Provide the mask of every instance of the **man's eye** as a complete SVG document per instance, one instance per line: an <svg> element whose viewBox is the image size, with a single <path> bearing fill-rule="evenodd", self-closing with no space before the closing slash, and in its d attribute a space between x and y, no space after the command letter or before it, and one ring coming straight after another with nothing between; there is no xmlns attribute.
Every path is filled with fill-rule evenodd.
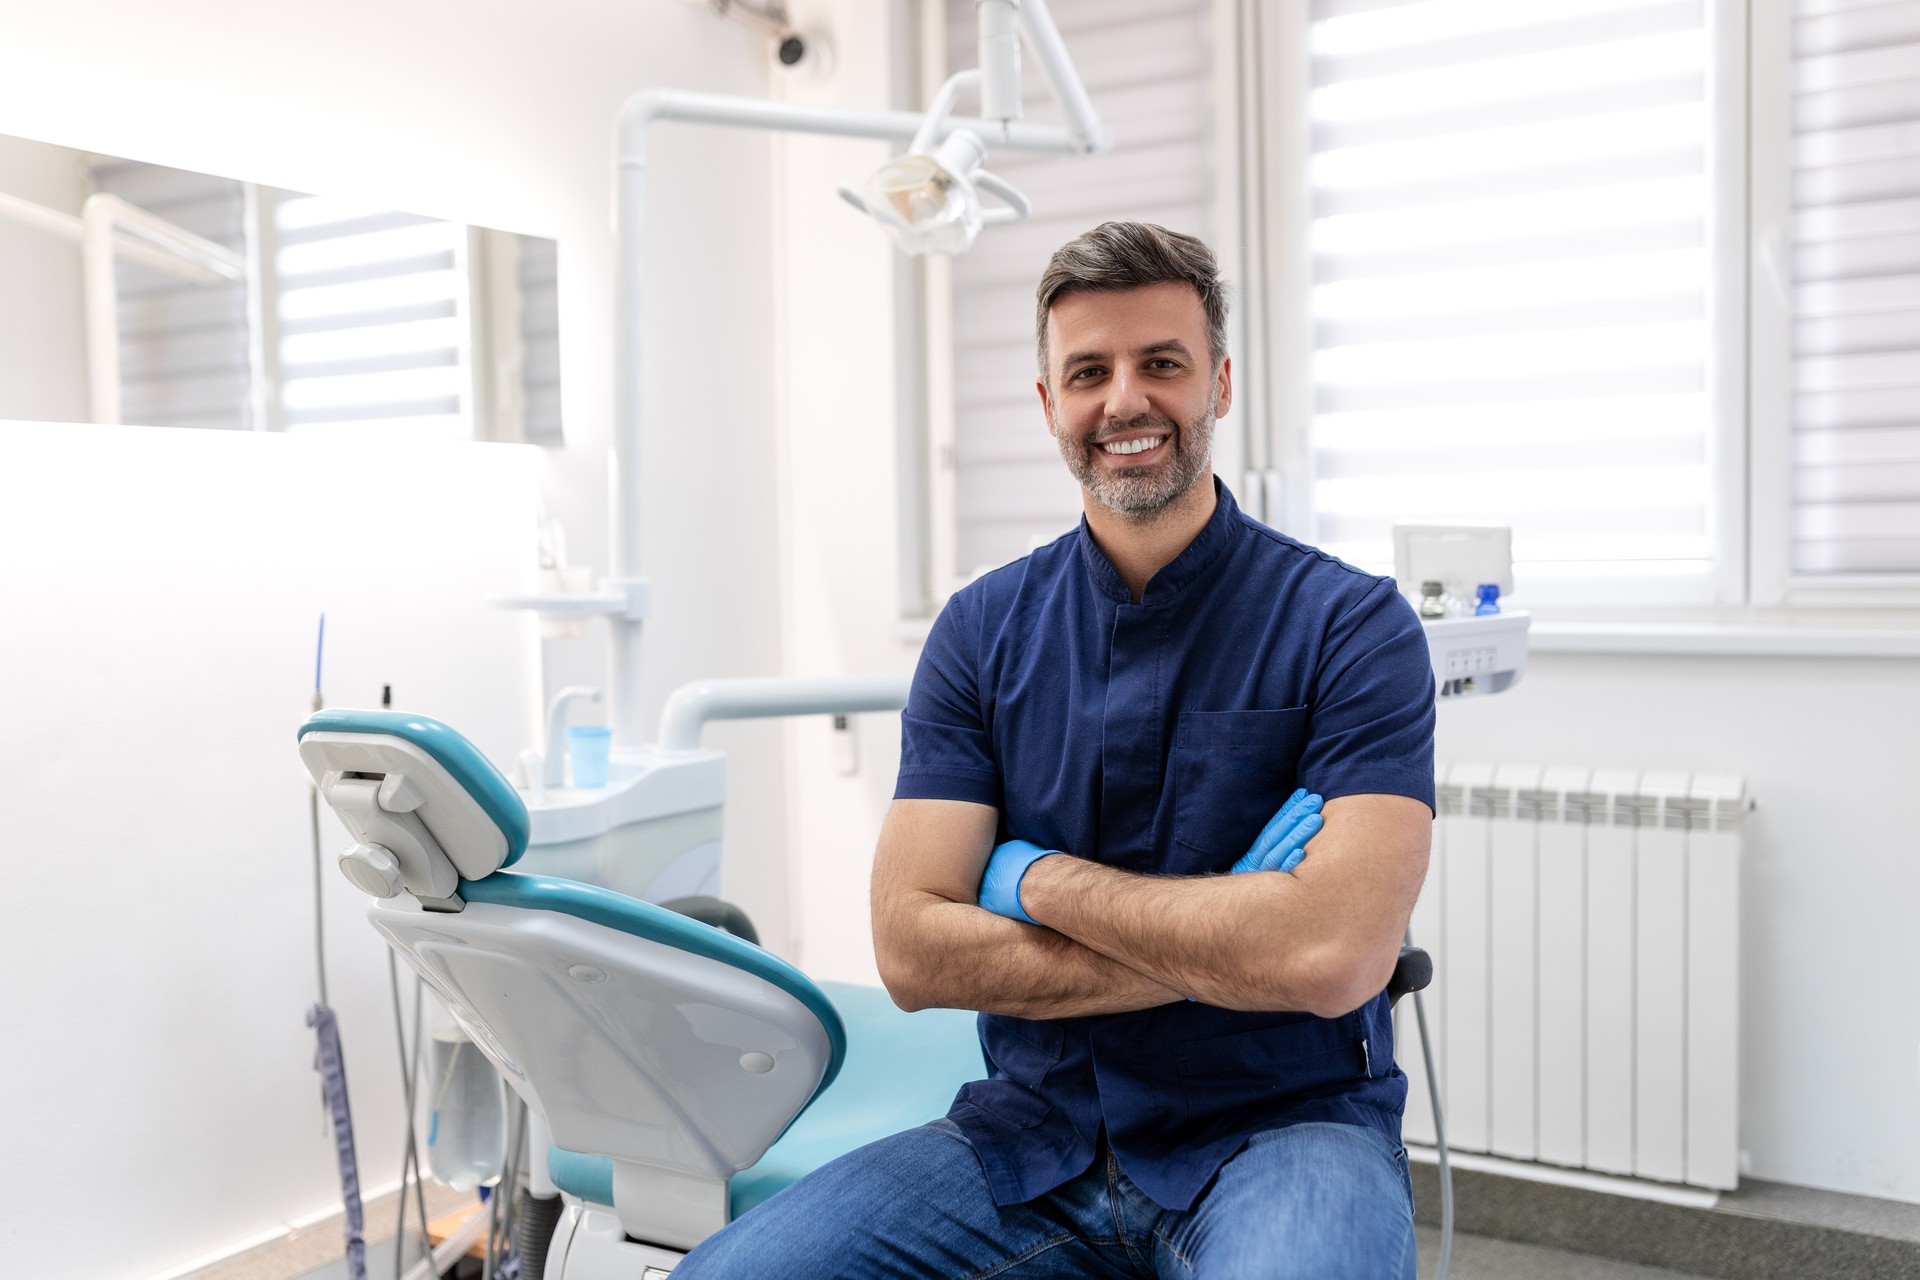
<svg viewBox="0 0 1920 1280"><path fill-rule="evenodd" d="M1099 374L1104 371L1099 368L1094 366L1084 366L1072 375L1073 380L1083 380Z"/></svg>

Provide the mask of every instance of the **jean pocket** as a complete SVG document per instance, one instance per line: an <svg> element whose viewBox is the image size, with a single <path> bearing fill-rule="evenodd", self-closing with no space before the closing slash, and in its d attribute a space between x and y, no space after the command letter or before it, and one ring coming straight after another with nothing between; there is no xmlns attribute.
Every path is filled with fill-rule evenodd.
<svg viewBox="0 0 1920 1280"><path fill-rule="evenodd" d="M1234 859L1244 853L1295 787L1299 757L1308 722L1308 709L1300 708L1180 713L1170 758L1170 777L1175 792L1174 835L1178 844L1216 859Z"/></svg>

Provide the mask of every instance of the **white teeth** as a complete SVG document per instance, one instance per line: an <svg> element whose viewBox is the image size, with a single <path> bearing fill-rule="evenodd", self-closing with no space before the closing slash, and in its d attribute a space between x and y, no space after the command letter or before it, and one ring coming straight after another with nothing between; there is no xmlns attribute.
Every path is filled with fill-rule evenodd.
<svg viewBox="0 0 1920 1280"><path fill-rule="evenodd" d="M1155 447L1162 443L1165 437L1149 437L1102 445L1102 450L1110 454L1133 454Z"/></svg>

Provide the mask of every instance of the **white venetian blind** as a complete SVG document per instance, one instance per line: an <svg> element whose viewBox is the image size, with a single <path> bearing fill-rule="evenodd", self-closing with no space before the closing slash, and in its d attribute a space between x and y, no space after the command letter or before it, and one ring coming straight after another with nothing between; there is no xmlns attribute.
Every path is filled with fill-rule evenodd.
<svg viewBox="0 0 1920 1280"><path fill-rule="evenodd" d="M1863 3L1858 0L1797 0L1794 36L1794 421L1793 568L1804 574L1920 572L1920 3Z"/></svg>
<svg viewBox="0 0 1920 1280"><path fill-rule="evenodd" d="M121 257L115 265L123 422L145 425L246 430L255 428L249 409L251 380L246 285L242 282L198 283ZM245 254L244 192L235 180L134 161L100 159L91 166L96 189L117 195L187 231Z"/></svg>
<svg viewBox="0 0 1920 1280"><path fill-rule="evenodd" d="M1616 578L1671 578L1682 596L1714 566L1710 352L1709 42L1702 0L1313 0L1311 39L1311 216L1314 415L1310 434L1316 542L1369 568L1391 566L1390 525L1434 518L1511 524L1522 590Z"/></svg>
<svg viewBox="0 0 1920 1280"><path fill-rule="evenodd" d="M461 439L473 436L471 393L466 354L469 335L465 226L321 197L282 195L277 212L282 391L285 421L289 430L370 429L388 437Z"/></svg>
<svg viewBox="0 0 1920 1280"><path fill-rule="evenodd" d="M1026 192L1035 207L1030 221L983 230L972 249L954 260L955 481L956 537L954 571L962 577L1009 561L1073 527L1081 512L1079 491L1049 436L1035 390L1034 294L1049 256L1064 242L1108 219L1138 219L1205 238L1210 230L1212 125L1208 81L1207 0L1054 0L1050 7L1094 104L1117 145L1109 153L1076 159L992 152L987 166ZM947 35L951 71L978 65L976 5L969 0L949 0ZM1038 64L1026 57L1022 71L1028 121L1058 122Z"/></svg>

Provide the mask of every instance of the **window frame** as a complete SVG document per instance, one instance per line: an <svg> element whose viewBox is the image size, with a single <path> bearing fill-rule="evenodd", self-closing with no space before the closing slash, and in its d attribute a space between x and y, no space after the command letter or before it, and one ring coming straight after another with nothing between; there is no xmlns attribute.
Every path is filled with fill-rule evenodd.
<svg viewBox="0 0 1920 1280"><path fill-rule="evenodd" d="M1555 649L1615 649L1618 628L1646 625L1623 645L1628 651L1668 651L1647 627L1673 627L1677 652L1715 651L1709 632L1725 631L1729 653L1774 644L1757 633L1775 627L1805 634L1780 652L1850 652L1844 634L1887 632L1901 652L1920 649L1916 621L1920 574L1810 575L1792 573L1792 8L1784 3L1705 0L1711 55L1710 247L1710 523L1718 554L1704 594L1664 595L1652 577L1571 593L1535 593L1524 602L1548 628L1541 636ZM1309 277L1309 5L1212 0L1217 252L1239 285L1232 321L1242 458L1233 468L1216 467L1250 512L1310 542L1316 541L1309 432L1312 410L1310 303L1306 291L1288 284ZM951 561L955 537L950 274L941 260L928 262L924 299L929 431L927 508L933 613L960 583ZM929 13L921 37L923 75L945 66L944 24Z"/></svg>
<svg viewBox="0 0 1920 1280"><path fill-rule="evenodd" d="M1791 2L1750 4L1748 68L1749 192L1751 230L1748 392L1753 522L1751 545L1750 601L1754 605L1809 611L1864 608L1909 611L1920 604L1920 572L1876 574L1801 574L1793 570L1793 291L1793 34L1796 17Z"/></svg>

